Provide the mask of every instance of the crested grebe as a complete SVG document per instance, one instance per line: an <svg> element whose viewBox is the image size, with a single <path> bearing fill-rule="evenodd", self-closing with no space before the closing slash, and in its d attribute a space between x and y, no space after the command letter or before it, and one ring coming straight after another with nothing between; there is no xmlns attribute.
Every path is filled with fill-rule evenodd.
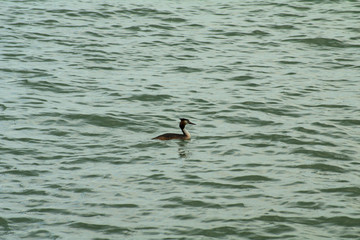
<svg viewBox="0 0 360 240"><path fill-rule="evenodd" d="M189 140L191 137L190 133L186 130L185 131L185 126L188 124L197 125L191 122L187 119L181 118L180 121L179 126L183 133L183 134L168 133L158 136L152 139L165 140L180 139L185 140Z"/></svg>

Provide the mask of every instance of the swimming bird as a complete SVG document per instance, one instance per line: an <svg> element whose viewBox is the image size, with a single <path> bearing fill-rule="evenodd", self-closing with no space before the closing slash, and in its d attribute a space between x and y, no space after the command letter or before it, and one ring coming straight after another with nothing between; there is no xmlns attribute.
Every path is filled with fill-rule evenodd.
<svg viewBox="0 0 360 240"><path fill-rule="evenodd" d="M165 140L179 139L184 140L189 140L191 137L190 133L185 129L185 126L188 124L196 125L189 120L184 118L180 118L180 121L179 126L183 133L183 134L168 133L161 135L158 136L152 139Z"/></svg>

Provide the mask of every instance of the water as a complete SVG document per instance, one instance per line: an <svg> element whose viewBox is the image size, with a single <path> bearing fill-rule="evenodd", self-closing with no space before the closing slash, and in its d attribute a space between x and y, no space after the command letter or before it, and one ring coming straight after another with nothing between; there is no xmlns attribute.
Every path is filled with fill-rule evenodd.
<svg viewBox="0 0 360 240"><path fill-rule="evenodd" d="M0 78L1 170L0 239L360 239L359 178L360 174L359 85L360 74L359 35L360 5L358 1L226 1L154 1L150 3L131 1L2 1L0 5L1 37ZM152 141L152 137L168 132L180 132L177 120L182 116L198 124L187 128L193 136L192 141Z"/></svg>

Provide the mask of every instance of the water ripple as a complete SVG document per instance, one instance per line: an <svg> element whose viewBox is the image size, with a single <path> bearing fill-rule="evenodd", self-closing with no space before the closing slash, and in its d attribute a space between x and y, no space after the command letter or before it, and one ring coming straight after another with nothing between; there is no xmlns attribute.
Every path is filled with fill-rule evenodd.
<svg viewBox="0 0 360 240"><path fill-rule="evenodd" d="M301 1L294 3L250 1L234 2L211 1L205 4L194 1L143 2L102 2L90 0L77 2L55 1L1 1L1 36L0 77L3 83L0 89L0 134L1 202L0 235L7 239L211 239L215 238L244 239L358 239L359 213L358 205L359 147L359 55L353 52L359 48L358 5L355 1ZM185 127L193 135L190 141L153 141L153 137L166 132L181 133L178 118L188 118L198 125Z"/></svg>
<svg viewBox="0 0 360 240"><path fill-rule="evenodd" d="M114 226L103 224L95 224L80 222L73 222L68 225L69 227L79 229L83 229L98 232L102 232L106 234L113 234L117 233L124 234L129 234L133 231L131 229L127 228Z"/></svg>

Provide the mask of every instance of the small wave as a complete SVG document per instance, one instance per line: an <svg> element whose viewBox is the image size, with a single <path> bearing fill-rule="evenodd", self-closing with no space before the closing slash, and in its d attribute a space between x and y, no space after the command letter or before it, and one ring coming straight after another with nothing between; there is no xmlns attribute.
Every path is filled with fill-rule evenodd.
<svg viewBox="0 0 360 240"><path fill-rule="evenodd" d="M48 192L41 190L29 189L27 189L22 191L16 192L11 192L11 194L16 195L22 195L27 196L31 195L48 196L49 194Z"/></svg>
<svg viewBox="0 0 360 240"><path fill-rule="evenodd" d="M131 126L136 125L136 121L129 119L118 117L107 115L91 114L71 113L64 114L60 114L61 117L67 119L65 120L70 120L75 121L79 120L88 124L103 127L115 128L118 127Z"/></svg>
<svg viewBox="0 0 360 240"><path fill-rule="evenodd" d="M218 204L210 203L204 201L198 200L186 200L181 197L172 197L174 198L170 198L162 200L163 201L167 201L172 203L162 205L163 208L174 208L181 207L181 208L185 206L190 207L196 207L209 208L213 208L217 209L222 208L222 206Z"/></svg>
<svg viewBox="0 0 360 240"><path fill-rule="evenodd" d="M227 226L221 226L223 227L205 228L191 228L184 230L176 230L175 232L178 234L186 236L200 236L214 238L220 239L224 239L231 236L235 236L240 239L244 238L245 235L246 237L246 232L242 232L242 231L235 227Z"/></svg>
<svg viewBox="0 0 360 240"><path fill-rule="evenodd" d="M303 43L307 44L312 45L327 47L334 47L338 48L351 47L352 45L347 44L339 40L331 38L290 38L292 39L287 39L283 41L288 41L298 43Z"/></svg>
<svg viewBox="0 0 360 240"><path fill-rule="evenodd" d="M112 17L108 14L104 14L104 12L94 11L81 10L77 12L78 16L84 16L93 18L97 19L95 18L107 18Z"/></svg>
<svg viewBox="0 0 360 240"><path fill-rule="evenodd" d="M132 26L128 27L124 28L124 29L132 31L137 31L135 32L140 31L142 30L142 26Z"/></svg>
<svg viewBox="0 0 360 240"><path fill-rule="evenodd" d="M277 179L269 178L264 176L258 175L248 175L246 176L234 177L230 178L226 178L226 180L238 182L236 181L256 182L270 181L274 181Z"/></svg>
<svg viewBox="0 0 360 240"><path fill-rule="evenodd" d="M50 231L41 229L42 230L32 230L26 234L23 238L36 239L56 239L60 236L56 235L53 235Z"/></svg>
<svg viewBox="0 0 360 240"><path fill-rule="evenodd" d="M305 133L310 134L319 134L319 131L316 131L316 130L303 127L296 127L292 129L294 130Z"/></svg>
<svg viewBox="0 0 360 240"><path fill-rule="evenodd" d="M186 19L177 17L174 17L170 18L163 18L160 20L167 22L171 22L171 23L175 22L176 23L182 23L187 21Z"/></svg>
<svg viewBox="0 0 360 240"><path fill-rule="evenodd" d="M342 119L340 120L332 120L330 121L335 122L340 125L345 126L354 126L358 127L360 124L360 120L358 119Z"/></svg>
<svg viewBox="0 0 360 240"><path fill-rule="evenodd" d="M137 95L132 95L131 97L123 98L129 101L137 101L152 102L163 101L167 100L167 101L173 97L171 95L161 94L154 95L148 94L139 94Z"/></svg>
<svg viewBox="0 0 360 240"><path fill-rule="evenodd" d="M253 76L245 75L240 75L238 76L232 77L228 80L235 81L244 81L254 79L254 78Z"/></svg>
<svg viewBox="0 0 360 240"><path fill-rule="evenodd" d="M132 230L128 228L115 226L102 224L96 224L81 222L72 222L74 223L70 223L68 226L72 228L83 229L92 231L97 232L102 232L106 234L116 234L114 233L123 234L129 234L133 231Z"/></svg>
<svg viewBox="0 0 360 240"><path fill-rule="evenodd" d="M155 24L152 24L148 25L148 27L153 28L167 30L172 30L176 29L175 27L167 25L161 24L163 25Z"/></svg>
<svg viewBox="0 0 360 240"><path fill-rule="evenodd" d="M185 184L192 185L198 185L208 187L221 189L222 188L239 189L256 189L256 187L252 185L248 185L244 184L241 185L237 184L230 184L214 182L201 182L188 180L184 180Z"/></svg>
<svg viewBox="0 0 360 240"><path fill-rule="evenodd" d="M325 224L334 226L351 227L359 227L360 225L360 218L353 218L346 216L337 216L335 217L321 217L314 219L316 220L318 224Z"/></svg>
<svg viewBox="0 0 360 240"><path fill-rule="evenodd" d="M65 209L55 208L32 208L27 211L29 213L35 212L38 213L50 213L66 215L72 215L73 213Z"/></svg>
<svg viewBox="0 0 360 240"><path fill-rule="evenodd" d="M330 109L335 108L346 109L350 109L351 107L352 106L341 104L318 104L316 105L304 105L302 106L309 107L324 108L328 108Z"/></svg>
<svg viewBox="0 0 360 240"><path fill-rule="evenodd" d="M277 61L281 64L289 65L302 64L302 62L296 61L286 61L282 60L284 61Z"/></svg>
<svg viewBox="0 0 360 240"><path fill-rule="evenodd" d="M306 209L317 210L324 209L325 204L317 202L305 201L297 201L299 202L291 203L290 202L289 207L292 208L297 208Z"/></svg>
<svg viewBox="0 0 360 240"><path fill-rule="evenodd" d="M289 30L287 29L292 30L297 29L295 26L287 24L276 24L269 26L274 29L284 29Z"/></svg>
<svg viewBox="0 0 360 240"><path fill-rule="evenodd" d="M352 158L345 154L342 154L328 151L324 151L308 149L301 147L302 148L298 148L292 151L292 153L297 154L302 154L307 155L311 157L326 159L345 160L351 160Z"/></svg>
<svg viewBox="0 0 360 240"><path fill-rule="evenodd" d="M5 111L7 109L6 105L2 104L0 104L0 111ZM4 120L5 118L6 117L2 116L1 115L0 120Z"/></svg>
<svg viewBox="0 0 360 240"><path fill-rule="evenodd" d="M328 188L319 190L322 192L329 193L338 193L342 195L346 195L350 197L359 197L360 195L360 188L358 187L343 187L339 188Z"/></svg>
<svg viewBox="0 0 360 240"><path fill-rule="evenodd" d="M347 171L346 170L340 167L327 164L302 164L304 165L300 165L294 166L294 168L311 169L318 171L331 172L343 173Z"/></svg>
<svg viewBox="0 0 360 240"><path fill-rule="evenodd" d="M43 80L39 81L22 80L21 83L22 85L41 91L48 91L56 93L70 93L77 92L76 88L67 84L58 82L52 82ZM45 71L41 71L36 73L37 74L30 76L33 78L38 77L51 76ZM28 73L32 75L32 71Z"/></svg>
<svg viewBox="0 0 360 240"><path fill-rule="evenodd" d="M0 173L3 174L7 174L23 176L31 177L34 176L39 176L44 173L48 173L49 171L30 170L7 170L9 171L4 171Z"/></svg>
<svg viewBox="0 0 360 240"><path fill-rule="evenodd" d="M253 31L252 31L250 35L261 36L271 35L269 33L264 31L259 30L255 30Z"/></svg>
<svg viewBox="0 0 360 240"><path fill-rule="evenodd" d="M99 203L101 204L93 203L85 203L84 205L92 207L97 207L99 206L103 208L136 208L140 207L136 204L127 203L117 204L119 203L115 204L111 204Z"/></svg>
<svg viewBox="0 0 360 240"><path fill-rule="evenodd" d="M94 37L100 38L104 37L104 36L96 32L92 31L87 31L84 33Z"/></svg>
<svg viewBox="0 0 360 240"><path fill-rule="evenodd" d="M196 219L197 217L191 214L180 214L182 215L178 215L172 216L172 218L180 220L187 220Z"/></svg>
<svg viewBox="0 0 360 240"><path fill-rule="evenodd" d="M202 70L204 69L191 67L184 66L180 66L173 69L173 70L177 72L186 73L192 73L204 71Z"/></svg>

